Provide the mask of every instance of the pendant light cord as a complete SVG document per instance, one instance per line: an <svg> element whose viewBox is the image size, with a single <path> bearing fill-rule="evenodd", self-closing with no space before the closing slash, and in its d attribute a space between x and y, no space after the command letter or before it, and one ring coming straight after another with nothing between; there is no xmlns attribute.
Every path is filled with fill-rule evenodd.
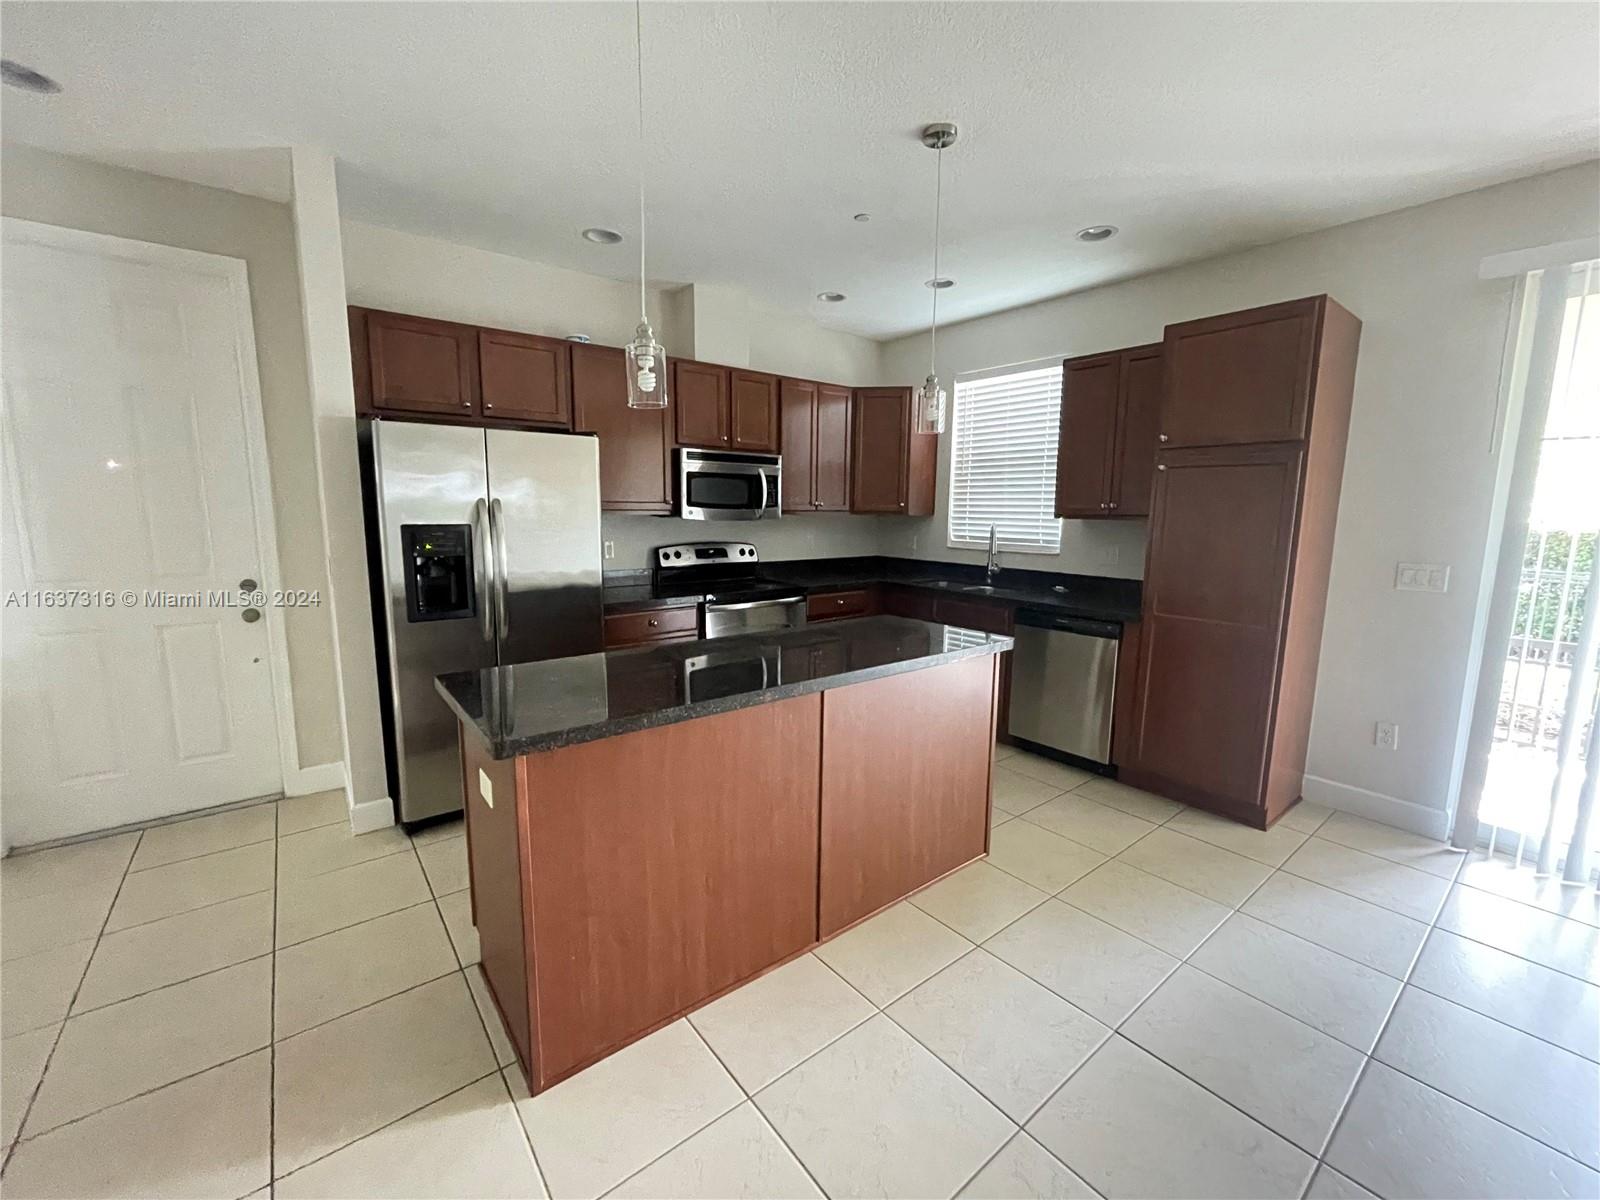
<svg viewBox="0 0 1600 1200"><path fill-rule="evenodd" d="M645 159L646 145L642 56L642 0L636 0L636 68L638 127L638 149L637 158L639 197L639 242L641 322L647 323L646 291L645 224Z"/></svg>
<svg viewBox="0 0 1600 1200"><path fill-rule="evenodd" d="M940 224L942 207L942 162L943 146L936 149L936 200L933 259L933 277L930 288L933 292L932 315L930 330L930 376L936 376L937 301L940 290L939 279Z"/></svg>

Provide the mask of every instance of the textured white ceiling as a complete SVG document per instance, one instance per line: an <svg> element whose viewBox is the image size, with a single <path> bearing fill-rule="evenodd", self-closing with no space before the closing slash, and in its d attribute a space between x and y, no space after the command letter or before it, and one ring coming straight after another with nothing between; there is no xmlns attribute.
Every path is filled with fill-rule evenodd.
<svg viewBox="0 0 1600 1200"><path fill-rule="evenodd" d="M765 303L877 338L906 332L927 321L934 157L916 139L927 120L956 120L962 141L946 155L946 273L959 281L940 301L941 316L956 320L1595 157L1600 134L1597 5L1585 3L723 3L650 3L645 8L652 277L743 286ZM2 116L6 138L268 195L283 185L270 159L239 152L306 142L335 151L347 216L600 274L626 278L636 263L632 5L609 3L46 3L6 0L3 53L57 77L65 92L49 99L7 92ZM1075 242L1074 231L1095 222L1120 225L1120 237L1096 246ZM590 224L624 231L624 245L597 247L577 237ZM823 289L848 293L843 305L814 301Z"/></svg>

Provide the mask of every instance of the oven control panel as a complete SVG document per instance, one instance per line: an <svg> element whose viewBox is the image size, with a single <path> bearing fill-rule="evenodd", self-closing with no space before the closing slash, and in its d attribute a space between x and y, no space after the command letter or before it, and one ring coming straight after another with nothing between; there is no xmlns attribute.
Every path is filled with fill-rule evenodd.
<svg viewBox="0 0 1600 1200"><path fill-rule="evenodd" d="M656 565L663 567L682 567L702 564L730 562L752 564L759 560L755 544L740 542L695 542L657 547L655 551Z"/></svg>

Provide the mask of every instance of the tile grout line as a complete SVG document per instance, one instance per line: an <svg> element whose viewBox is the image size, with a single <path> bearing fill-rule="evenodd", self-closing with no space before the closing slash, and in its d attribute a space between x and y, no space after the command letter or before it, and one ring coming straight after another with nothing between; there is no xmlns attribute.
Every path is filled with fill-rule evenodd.
<svg viewBox="0 0 1600 1200"><path fill-rule="evenodd" d="M95 945L85 963L53 1042L21 1114L15 1133L7 1145L3 1161L0 1161L0 1174L4 1173L22 1140L22 1135L26 1126L72 1015L72 1010L105 933L105 928L116 905L129 874L133 860L143 840L144 831L140 830L130 850L129 856L95 938Z"/></svg>

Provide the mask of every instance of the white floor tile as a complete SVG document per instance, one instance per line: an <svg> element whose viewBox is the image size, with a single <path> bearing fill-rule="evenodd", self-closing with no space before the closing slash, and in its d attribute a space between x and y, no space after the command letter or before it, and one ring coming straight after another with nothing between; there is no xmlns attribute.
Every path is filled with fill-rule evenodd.
<svg viewBox="0 0 1600 1200"><path fill-rule="evenodd" d="M1024 819L1059 835L1109 855L1116 855L1156 827L1154 823L1105 806L1072 792L1057 797L1030 811Z"/></svg>
<svg viewBox="0 0 1600 1200"><path fill-rule="evenodd" d="M1190 959L1191 964L1364 1053L1369 1052L1399 991L1400 981L1248 916L1235 913Z"/></svg>
<svg viewBox="0 0 1600 1200"><path fill-rule="evenodd" d="M1281 816L1278 823L1300 832L1308 834L1315 833L1334 811L1325 805L1303 799Z"/></svg>
<svg viewBox="0 0 1600 1200"><path fill-rule="evenodd" d="M260 892L104 935L99 942L77 998L75 1011L86 1011L269 953L272 948L273 895L269 892Z"/></svg>
<svg viewBox="0 0 1600 1200"><path fill-rule="evenodd" d="M1594 1168L1600 1169L1600 1073L1592 1062L1413 986L1405 989L1374 1053L1375 1058Z"/></svg>
<svg viewBox="0 0 1600 1200"><path fill-rule="evenodd" d="M993 761L998 764L1021 752L1014 746L1001 743L996 743L993 752Z"/></svg>
<svg viewBox="0 0 1600 1200"><path fill-rule="evenodd" d="M465 837L458 837L429 842L418 847L417 853L434 895L440 897L467 889L470 883Z"/></svg>
<svg viewBox="0 0 1600 1200"><path fill-rule="evenodd" d="M277 944L281 948L430 899L426 879L414 854L395 854L315 877L284 879L278 889Z"/></svg>
<svg viewBox="0 0 1600 1200"><path fill-rule="evenodd" d="M754 1092L875 1013L874 1006L814 955L804 955L743 986L690 1015L691 1022L746 1091Z"/></svg>
<svg viewBox="0 0 1600 1200"><path fill-rule="evenodd" d="M880 1008L898 998L970 949L972 943L911 904L903 901L818 947L814 953L858 991Z"/></svg>
<svg viewBox="0 0 1600 1200"><path fill-rule="evenodd" d="M1319 837L1447 879L1453 879L1466 858L1465 854L1451 849L1442 842L1344 812L1335 812L1316 830Z"/></svg>
<svg viewBox="0 0 1600 1200"><path fill-rule="evenodd" d="M991 805L990 809L989 820L990 828L994 829L1016 818L995 806Z"/></svg>
<svg viewBox="0 0 1600 1200"><path fill-rule="evenodd" d="M1310 1176L1316 1160L1121 1037L1113 1037L1088 1061L1027 1125L1027 1132L1105 1197L1225 1198L1229 1199L1298 1197Z"/></svg>
<svg viewBox="0 0 1600 1200"><path fill-rule="evenodd" d="M348 803L343 788L285 799L278 802L278 835L283 837L310 829L343 822L348 829Z"/></svg>
<svg viewBox="0 0 1600 1200"><path fill-rule="evenodd" d="M1050 894L1058 892L1106 860L1106 856L1100 852L1064 838L1028 821L1010 822L991 833L988 863Z"/></svg>
<svg viewBox="0 0 1600 1200"><path fill-rule="evenodd" d="M59 1025L65 1018L95 946L93 938L7 961L0 973L0 1035L6 1038L48 1025Z"/></svg>
<svg viewBox="0 0 1600 1200"><path fill-rule="evenodd" d="M1015 1121L1024 1122L1088 1055L1109 1035L1111 1030L1020 972L981 949L973 950L885 1010L892 1018Z"/></svg>
<svg viewBox="0 0 1600 1200"><path fill-rule="evenodd" d="M1231 908L1239 905L1274 872L1272 867L1166 828L1153 831L1118 855L1118 861L1162 878Z"/></svg>
<svg viewBox="0 0 1600 1200"><path fill-rule="evenodd" d="M348 1014L276 1044L275 1081L275 1166L280 1175L293 1171L496 1070L494 1058L462 975L454 974Z"/></svg>
<svg viewBox="0 0 1600 1200"><path fill-rule="evenodd" d="M118 890L119 878L56 892L45 892L14 899L7 893L0 896L0 958L6 962L81 941L96 938L100 933Z"/></svg>
<svg viewBox="0 0 1600 1200"><path fill-rule="evenodd" d="M912 896L911 903L976 943L992 935L1048 898L1048 894L982 860L965 866Z"/></svg>
<svg viewBox="0 0 1600 1200"><path fill-rule="evenodd" d="M121 879L139 840L139 833L127 833L47 850L17 853L0 860L0 896L6 905L52 892L79 892L86 889L96 890L115 885Z"/></svg>
<svg viewBox="0 0 1600 1200"><path fill-rule="evenodd" d="M29 1137L270 1044L271 967L268 959L257 959L71 1018L64 1029L23 1132Z"/></svg>
<svg viewBox="0 0 1600 1200"><path fill-rule="evenodd" d="M0 1041L0 1143L9 1144L18 1132L27 1106L44 1071L47 1059L56 1042L58 1026L49 1026Z"/></svg>
<svg viewBox="0 0 1600 1200"><path fill-rule="evenodd" d="M1230 914L1228 907L1113 859L1062 891L1060 899L1176 957L1186 957Z"/></svg>
<svg viewBox="0 0 1600 1200"><path fill-rule="evenodd" d="M285 948L276 956L275 1035L280 1040L328 1020L459 969L439 914L433 903L424 903Z"/></svg>
<svg viewBox="0 0 1600 1200"><path fill-rule="evenodd" d="M119 1198L137 1196L214 1198L243 1196L269 1180L269 1053L262 1051L215 1067L21 1143L5 1172L5 1189L7 1196L96 1197Z"/></svg>
<svg viewBox="0 0 1600 1200"><path fill-rule="evenodd" d="M1087 771L1024 751L1020 751L1005 762L1007 769L1055 787L1061 791L1071 790L1094 777Z"/></svg>
<svg viewBox="0 0 1600 1200"><path fill-rule="evenodd" d="M1074 789L1075 793L1104 805L1158 824L1167 821L1185 807L1177 802L1108 778L1094 777Z"/></svg>
<svg viewBox="0 0 1600 1200"><path fill-rule="evenodd" d="M1592 1197L1600 1188L1600 1175L1497 1121L1376 1061L1365 1072L1329 1149L1328 1164L1379 1196L1455 1200L1465 1197Z"/></svg>
<svg viewBox="0 0 1600 1200"><path fill-rule="evenodd" d="M536 1096L518 1100L518 1109L553 1197L598 1197L745 1100L744 1094L685 1020L678 1020Z"/></svg>
<svg viewBox="0 0 1600 1200"><path fill-rule="evenodd" d="M1438 927L1594 983L1600 983L1600 929L1496 894L1458 885L1451 892L1438 918Z"/></svg>
<svg viewBox="0 0 1600 1200"><path fill-rule="evenodd" d="M480 966L476 964L463 970L473 999L489 1038L497 1065L507 1067L517 1062L516 1052Z"/></svg>
<svg viewBox="0 0 1600 1200"><path fill-rule="evenodd" d="M607 1195L650 1200L782 1200L822 1195L790 1150L783 1144L754 1105L746 1102L711 1123Z"/></svg>
<svg viewBox="0 0 1600 1200"><path fill-rule="evenodd" d="M1600 895L1595 889L1565 885L1558 876L1542 877L1535 876L1529 863L1515 868L1510 859L1499 856L1490 859L1475 853L1468 855L1456 882L1487 891L1595 926L1600 926Z"/></svg>
<svg viewBox="0 0 1600 1200"><path fill-rule="evenodd" d="M479 939L471 918L471 902L470 891L461 891L439 898L437 903L453 947L462 966L467 967L479 962L481 955Z"/></svg>
<svg viewBox="0 0 1600 1200"><path fill-rule="evenodd" d="M1001 765L995 765L992 776L991 799L993 806L1013 815L1018 815L1032 809L1059 794L1064 790L1053 784L1045 783L1008 769Z"/></svg>
<svg viewBox="0 0 1600 1200"><path fill-rule="evenodd" d="M392 826L354 836L345 824L334 824L280 837L278 844L278 871L281 881L296 877L311 877L390 855L412 851L410 840L400 827Z"/></svg>
<svg viewBox="0 0 1600 1200"><path fill-rule="evenodd" d="M986 942L984 948L1103 1023L1114 1027L1138 1006L1178 964L1178 960L1131 935L1058 900L1050 900Z"/></svg>
<svg viewBox="0 0 1600 1200"><path fill-rule="evenodd" d="M465 823L463 814L459 813L450 818L438 820L412 831L412 840L414 845L420 847L431 843L465 835Z"/></svg>
<svg viewBox="0 0 1600 1200"><path fill-rule="evenodd" d="M1311 881L1280 871L1271 877L1242 907L1242 912L1401 980L1409 971L1427 935L1428 925Z"/></svg>
<svg viewBox="0 0 1600 1200"><path fill-rule="evenodd" d="M276 805L266 803L155 827L144 831L130 869L135 872L250 844L272 840L276 835Z"/></svg>
<svg viewBox="0 0 1600 1200"><path fill-rule="evenodd" d="M1024 1132L1019 1132L972 1180L959 1194L960 1200L1097 1200L1098 1193Z"/></svg>
<svg viewBox="0 0 1600 1200"><path fill-rule="evenodd" d="M1320 1155L1365 1060L1363 1054L1254 998L1191 967L1181 966L1121 1028L1122 1035L1313 1155Z"/></svg>
<svg viewBox="0 0 1600 1200"><path fill-rule="evenodd" d="M1433 920L1450 888L1448 880L1325 839L1318 835L1306 841L1283 866L1286 871L1420 921L1429 922Z"/></svg>
<svg viewBox="0 0 1600 1200"><path fill-rule="evenodd" d="M358 1200L405 1197L450 1200L457 1197L518 1199L546 1195L511 1099L498 1073L457 1091L278 1181L274 1191L281 1200L323 1200L330 1197Z"/></svg>
<svg viewBox="0 0 1600 1200"><path fill-rule="evenodd" d="M129 874L122 887L105 929L111 932L246 895L270 890L273 886L274 845L267 841Z"/></svg>
<svg viewBox="0 0 1600 1200"><path fill-rule="evenodd" d="M1379 1200L1373 1193L1324 1164L1318 1168L1307 1191L1305 1200Z"/></svg>
<svg viewBox="0 0 1600 1200"><path fill-rule="evenodd" d="M1436 928L1424 947L1410 982L1417 986L1592 1060L1600 1060L1600 987L1494 948Z"/></svg>
<svg viewBox="0 0 1600 1200"><path fill-rule="evenodd" d="M1191 808L1179 813L1168 822L1169 828L1219 847L1272 866L1280 866L1307 838L1308 834L1280 822L1267 831L1257 830L1236 821Z"/></svg>
<svg viewBox="0 0 1600 1200"><path fill-rule="evenodd" d="M1016 1126L969 1085L882 1014L855 1029L757 1094L755 1103L829 1196L950 1196L1015 1133Z"/></svg>

